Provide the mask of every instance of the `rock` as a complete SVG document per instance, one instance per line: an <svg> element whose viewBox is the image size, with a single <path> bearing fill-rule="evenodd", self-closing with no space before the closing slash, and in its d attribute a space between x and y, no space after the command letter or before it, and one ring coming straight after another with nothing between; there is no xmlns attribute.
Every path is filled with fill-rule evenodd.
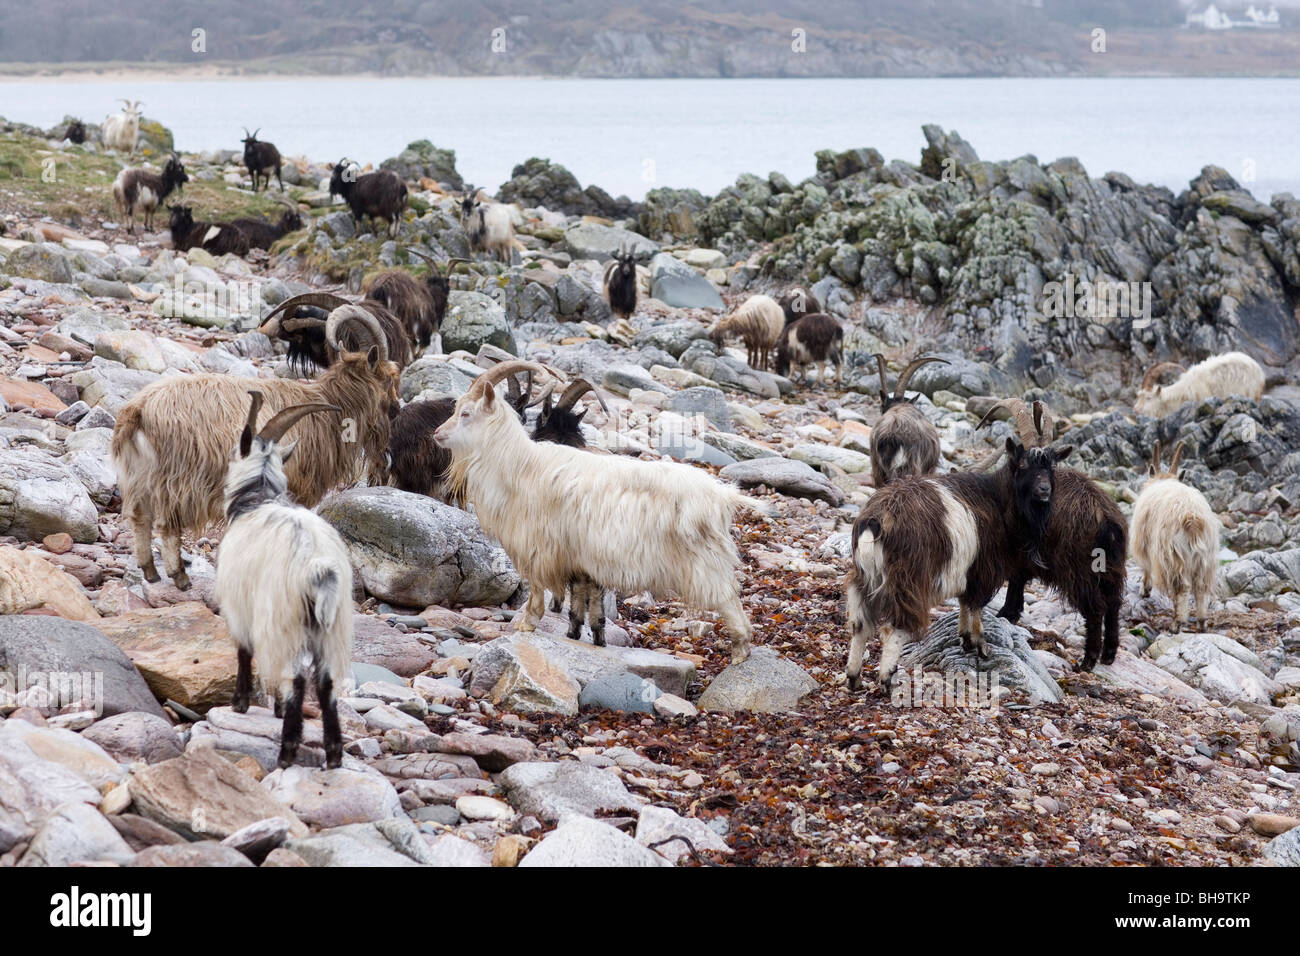
<svg viewBox="0 0 1300 956"><path fill-rule="evenodd" d="M282 849L296 854L310 866L357 867L407 867L420 865L410 857L391 848L388 844L364 839L348 831L333 831L303 839L287 840Z"/></svg>
<svg viewBox="0 0 1300 956"><path fill-rule="evenodd" d="M104 717L137 710L163 719L163 712L145 682L128 657L103 634L88 624L43 616L0 616L0 670L17 675L19 682L35 683L35 674L83 675L80 688L73 686L65 696L101 700Z"/></svg>
<svg viewBox="0 0 1300 956"><path fill-rule="evenodd" d="M654 806L646 806L641 809L637 825L635 838L638 843L653 850L671 863L676 863L683 857L691 855L692 847L696 853L714 852L728 854L732 852L724 840L704 822L697 819L683 817L670 809Z"/></svg>
<svg viewBox="0 0 1300 956"><path fill-rule="evenodd" d="M19 862L19 866L62 866L89 861L127 862L135 853L104 816L87 803L73 801L61 805L47 818L33 838L27 851Z"/></svg>
<svg viewBox="0 0 1300 956"><path fill-rule="evenodd" d="M428 394L458 398L468 390L472 379L440 357L431 356L418 359L401 372L401 392L403 400L409 402L415 400L418 396Z"/></svg>
<svg viewBox="0 0 1300 956"><path fill-rule="evenodd" d="M150 847L139 852L127 865L133 867L250 867L254 864L243 854L237 850L212 840L198 842Z"/></svg>
<svg viewBox="0 0 1300 956"><path fill-rule="evenodd" d="M345 768L330 770L294 766L283 770L276 770L265 778L263 785L270 795L290 807L302 821L312 826L326 828L355 823L366 823L404 815L398 795L392 784L379 773L358 771Z"/></svg>
<svg viewBox="0 0 1300 956"><path fill-rule="evenodd" d="M512 646L512 651L487 695L495 706L523 714L558 714L564 716L577 716L580 685L563 668L550 661L535 644L521 640Z"/></svg>
<svg viewBox="0 0 1300 956"><path fill-rule="evenodd" d="M141 761L151 764L181 756L183 748L177 733L166 719L150 713L130 712L100 719L82 733L82 737L97 744L116 761L125 764Z"/></svg>
<svg viewBox="0 0 1300 956"><path fill-rule="evenodd" d="M269 708L253 706L244 714L240 714L225 706L214 706L207 711L206 719L193 725L190 740L191 747L209 747L221 751L248 755L265 771L272 771L278 763L282 722ZM297 757L297 763L307 766L323 766L325 761L322 726L317 720L304 721L302 742ZM340 704L340 717L344 720L344 709ZM349 731L345 724L345 740Z"/></svg>
<svg viewBox="0 0 1300 956"><path fill-rule="evenodd" d="M1295 827L1269 841L1262 850L1264 856L1278 865L1289 867L1300 867L1300 827Z"/></svg>
<svg viewBox="0 0 1300 956"><path fill-rule="evenodd" d="M475 519L463 511L422 496L390 488L352 488L329 496L318 508L318 512L341 532L365 589L382 600L405 607L423 607L433 604L495 605L506 601L517 589L521 580L502 549L487 538Z"/></svg>
<svg viewBox="0 0 1300 956"><path fill-rule="evenodd" d="M726 306L713 283L673 256L659 252L651 261L651 296L675 308L706 308L722 311Z"/></svg>
<svg viewBox="0 0 1300 956"><path fill-rule="evenodd" d="M1098 664L1093 672L1098 678L1127 690L1173 699L1182 699L1198 707L1206 706L1209 700L1204 694L1175 677L1152 661L1120 649L1113 665Z"/></svg>
<svg viewBox="0 0 1300 956"><path fill-rule="evenodd" d="M522 815L534 816L546 822L557 822L565 814L577 814L590 817L600 812L639 811L640 805L627 790L620 779L608 771L573 761L517 763L503 771L498 780L512 806Z"/></svg>
<svg viewBox="0 0 1300 956"><path fill-rule="evenodd" d="M845 494L824 476L803 462L776 457L737 462L722 469L719 477L736 482L743 488L765 485L783 494L814 500L823 500L837 507L845 502Z"/></svg>
<svg viewBox="0 0 1300 956"><path fill-rule="evenodd" d="M500 186L499 197L504 202L517 202L524 206L537 206L571 215L594 215L608 217L621 217L634 214L636 206L624 197L615 200L597 186L589 186L584 190L570 171L563 166L550 160L533 157L513 168L510 180Z"/></svg>
<svg viewBox="0 0 1300 956"><path fill-rule="evenodd" d="M380 666L402 677L412 677L426 670L438 657L437 652L414 633L402 631L372 616L356 613L354 617L354 642L353 657L354 661Z"/></svg>
<svg viewBox="0 0 1300 956"><path fill-rule="evenodd" d="M29 841L34 834L55 811L71 801L95 807L100 799L100 792L71 770L40 757L18 738L12 738L6 746L0 749L0 853L7 853L19 842Z"/></svg>
<svg viewBox="0 0 1300 956"><path fill-rule="evenodd" d="M1258 704L1270 704L1273 695L1282 689L1257 667L1243 660L1243 656L1255 657L1248 650L1219 635L1179 634L1168 636L1153 644L1150 653L1159 667L1210 697L1229 703L1242 700Z"/></svg>
<svg viewBox="0 0 1300 956"><path fill-rule="evenodd" d="M602 388L625 397L634 389L670 394L671 390L654 380L648 371L636 365L615 365L606 369L601 380Z"/></svg>
<svg viewBox="0 0 1300 956"><path fill-rule="evenodd" d="M684 389L671 397L667 407L673 411L688 418L695 415L701 415L722 432L732 432L731 421L726 399L721 390L710 387L694 387Z"/></svg>
<svg viewBox="0 0 1300 956"><path fill-rule="evenodd" d="M411 143L395 157L384 160L380 165L380 169L387 169L397 173L404 181L416 181L422 178L427 178L456 190L463 190L466 186L455 166L455 150L438 148L426 140L418 140Z"/></svg>
<svg viewBox="0 0 1300 956"><path fill-rule="evenodd" d="M662 693L652 682L631 673L621 673L598 677L590 681L583 687L578 699L579 707L625 712L655 713L655 701Z"/></svg>
<svg viewBox="0 0 1300 956"><path fill-rule="evenodd" d="M510 662L518 660L521 647L533 647L537 653L581 686L601 677L627 672L644 679L666 692L685 695L695 677L695 667L691 662L663 653L645 649L610 646L602 647L538 633L528 634L516 632L484 644L471 663L470 694L478 696L488 693L499 680Z"/></svg>
<svg viewBox="0 0 1300 956"><path fill-rule="evenodd" d="M27 540L38 541L50 533L68 532L76 542L92 543L98 539L98 511L86 490L63 463L37 450L21 451L0 449L0 533Z"/></svg>
<svg viewBox="0 0 1300 956"><path fill-rule="evenodd" d="M511 820L516 816L515 812L509 805L490 797L479 795L466 795L457 799L455 806L459 814L465 819L471 821L498 821L505 822Z"/></svg>
<svg viewBox="0 0 1300 956"><path fill-rule="evenodd" d="M701 695L698 704L700 710L725 712L750 711L764 713L794 711L804 696L818 689L818 683L801 668L769 648L754 647L745 662L730 665L717 675Z"/></svg>
<svg viewBox="0 0 1300 956"><path fill-rule="evenodd" d="M452 291L449 296L448 308L440 329L444 351L448 353L461 349L476 355L483 344L489 344L513 354L517 354L517 349L504 308L487 295L479 292Z"/></svg>
<svg viewBox="0 0 1300 956"><path fill-rule="evenodd" d="M10 252L4 260L4 272L10 275L21 276L51 283L64 284L73 282L73 273L71 257L59 246L48 243L33 243L18 248Z"/></svg>
<svg viewBox="0 0 1300 956"><path fill-rule="evenodd" d="M170 699L201 713L214 705L228 703L233 696L236 670L235 645L223 620L202 603L192 601L166 607L130 612L99 621L99 628L128 655L160 701Z"/></svg>
<svg viewBox="0 0 1300 956"><path fill-rule="evenodd" d="M678 359L695 340L707 338L707 330L701 323L691 320L658 323L637 333L631 342L634 348L643 349L649 345L669 353L674 359Z"/></svg>
<svg viewBox="0 0 1300 956"><path fill-rule="evenodd" d="M1255 833L1265 836L1274 837L1279 836L1299 826L1300 820L1296 817L1273 813L1252 813L1247 817L1246 822Z"/></svg>
<svg viewBox="0 0 1300 956"><path fill-rule="evenodd" d="M801 461L818 468L833 467L851 474L870 472L871 462L869 455L843 448L829 445L807 443L794 446L789 453L790 458Z"/></svg>
<svg viewBox="0 0 1300 956"><path fill-rule="evenodd" d="M119 363L108 362L97 356L92 362L66 379L80 391L80 398L93 408L100 407L115 416L119 414L122 408L136 392L161 377L155 373L139 370L128 369Z"/></svg>
<svg viewBox="0 0 1300 956"><path fill-rule="evenodd" d="M45 412L65 414L67 410L65 403L44 386L38 383L13 379L0 379L0 399L12 407L23 407Z"/></svg>
<svg viewBox="0 0 1300 956"><path fill-rule="evenodd" d="M290 834L304 837L308 830L291 809L270 795L258 782L212 751L197 748L175 759L144 767L135 766L128 779L132 799L139 814L163 825L191 840L207 838L223 839L251 824L271 817L282 817L290 821Z"/></svg>
<svg viewBox="0 0 1300 956"><path fill-rule="evenodd" d="M91 605L75 579L34 552L6 546L0 548L0 615L15 615L38 609L44 609L69 620L93 622L99 620L99 615Z"/></svg>
<svg viewBox="0 0 1300 956"><path fill-rule="evenodd" d="M491 734L474 734L454 732L441 735L436 750L440 753L465 755L473 757L480 767L490 772L499 772L516 763L534 760L536 756L536 748L528 739Z"/></svg>
<svg viewBox="0 0 1300 956"><path fill-rule="evenodd" d="M430 865L442 867L490 867L490 859L486 853L475 844L447 832L434 840L428 845L431 856Z"/></svg>
<svg viewBox="0 0 1300 956"><path fill-rule="evenodd" d="M260 865L267 856L287 839L291 825L289 821L283 818L269 818L249 825L225 838L221 844L237 851L249 858L254 864Z"/></svg>
<svg viewBox="0 0 1300 956"><path fill-rule="evenodd" d="M669 694L661 694L654 699L653 708L657 715L669 719L680 717L694 717L698 715L699 711L695 705L677 695Z"/></svg>
<svg viewBox="0 0 1300 956"><path fill-rule="evenodd" d="M128 331L106 331L97 335L94 344L95 354L111 361L120 362L128 368L158 373L162 372L169 366L158 343L152 335L142 331L132 330Z"/></svg>
<svg viewBox="0 0 1300 956"><path fill-rule="evenodd" d="M656 867L672 865L655 852L651 851L609 824L579 816L569 816L562 821L559 827L547 836L519 862L518 867Z"/></svg>
<svg viewBox="0 0 1300 956"><path fill-rule="evenodd" d="M658 244L638 234L624 229L602 225L592 222L578 222L565 230L564 239L565 249L576 259L591 259L602 261L608 260L625 247L629 248L639 260L646 261L659 252Z"/></svg>
<svg viewBox="0 0 1300 956"><path fill-rule="evenodd" d="M0 725L0 747L24 746L41 759L57 764L74 773L93 787L101 791L120 782L126 774L124 768L93 741L69 730L45 726L35 726L22 720L9 720Z"/></svg>

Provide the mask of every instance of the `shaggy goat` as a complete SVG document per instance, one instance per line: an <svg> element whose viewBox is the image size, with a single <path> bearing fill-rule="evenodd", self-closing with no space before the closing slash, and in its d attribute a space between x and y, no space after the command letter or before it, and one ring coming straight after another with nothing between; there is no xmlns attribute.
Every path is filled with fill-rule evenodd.
<svg viewBox="0 0 1300 956"><path fill-rule="evenodd" d="M841 381L842 369L842 351L844 332L839 322L826 313L812 313L782 328L776 344L776 372L783 376L789 376L792 364L805 383L808 377L802 366L825 363L835 369L837 383Z"/></svg>
<svg viewBox="0 0 1300 956"><path fill-rule="evenodd" d="M880 384L881 418L871 433L870 448L874 485L879 488L900 477L925 475L934 472L940 457L940 439L936 428L905 395L906 388L914 372L933 361L947 364L947 360L936 357L925 357L912 361L899 376L892 397L888 392L886 363L883 354L876 353Z"/></svg>
<svg viewBox="0 0 1300 956"><path fill-rule="evenodd" d="M128 232L134 234L136 208L140 209L144 217L144 229L153 231L154 216L158 207L174 190L180 191L188 180L188 175L179 157L173 153L160 173L140 168L125 168L117 176L112 187L115 204L128 221Z"/></svg>
<svg viewBox="0 0 1300 956"><path fill-rule="evenodd" d="M107 116L101 128L101 138L105 147L132 154L135 150L139 131L139 124L141 116L141 101L131 101L123 99L124 109L118 113Z"/></svg>
<svg viewBox="0 0 1300 956"><path fill-rule="evenodd" d="M1238 395L1257 401L1261 398L1265 384L1264 372L1257 361L1241 352L1232 352L1219 356L1211 357L1187 370L1173 362L1158 363L1147 371L1139 388L1134 406L1135 413L1158 418L1165 417L1187 402ZM1183 372L1176 382L1167 386L1157 384L1160 374L1171 370Z"/></svg>
<svg viewBox="0 0 1300 956"><path fill-rule="evenodd" d="M225 514L228 527L220 547L214 589L222 614L237 645L238 668L232 708L241 714L248 710L252 688L252 662L257 658L262 685L274 693L283 717L278 766L285 769L294 763L302 736L302 707L309 664L314 671L323 725L327 769L341 766L343 744L334 691L335 681L344 682L349 674L353 643L352 574L349 552L338 532L320 516L288 500L285 467L298 443L292 442L281 450L276 443L296 421L318 411L342 412L338 406L316 403L286 407L255 431L264 393L251 389L251 407L225 480Z"/></svg>
<svg viewBox="0 0 1300 956"><path fill-rule="evenodd" d="M243 256L249 252L249 240L244 232L232 224L193 220L192 207L183 205L171 205L169 209L169 226L173 247L176 251L186 251L198 247L214 255L232 254Z"/></svg>
<svg viewBox="0 0 1300 956"><path fill-rule="evenodd" d="M326 368L332 365L341 349L332 343L327 333L328 320L320 315L345 307L356 307L368 313L382 334L386 349L386 357L395 362L399 369L405 369L413 360L413 342L411 333L403 322L379 302L367 299L355 304L333 293L311 292L294 296L279 303L264 319L258 330L269 338L279 338L287 343L289 366L301 373L313 368ZM343 350L358 349L353 332L345 330L340 343Z"/></svg>
<svg viewBox="0 0 1300 956"><path fill-rule="evenodd" d="M784 323L788 325L807 315L821 312L821 305L813 294L807 289L800 287L786 291L778 301L784 313Z"/></svg>
<svg viewBox="0 0 1300 956"><path fill-rule="evenodd" d="M274 170L282 193L285 189L281 176L281 156L277 148L272 143L256 140L260 128L250 135L245 127L243 161L251 177L253 193L258 192L259 176L268 189L270 172Z"/></svg>
<svg viewBox="0 0 1300 956"><path fill-rule="evenodd" d="M523 246L515 237L513 223L508 206L502 204L483 201L478 191L470 187L461 202L461 222L467 233L471 248L480 250L507 264L511 263L513 250L523 250Z"/></svg>
<svg viewBox="0 0 1300 956"><path fill-rule="evenodd" d="M627 318L635 312L636 307L638 287L635 252L624 245L605 267L603 278L603 290L612 312L622 318Z"/></svg>
<svg viewBox="0 0 1300 956"><path fill-rule="evenodd" d="M64 138L75 144L84 144L88 138L85 124L79 119L75 119L67 125L64 134Z"/></svg>
<svg viewBox="0 0 1300 956"><path fill-rule="evenodd" d="M960 632L964 650L986 658L991 654L982 632L982 610L1005 578L1004 567L1043 526L1042 514L1052 509L1055 462L1069 454L1070 447L1027 449L1010 437L1007 441L1008 462L994 474L956 473L941 476L905 478L886 485L870 498L853 524L851 566L844 585L851 642L846 671L850 691L857 689L867 640L879 633L882 652L876 675L882 688L890 683L905 644L925 634L931 607L953 597L960 598Z"/></svg>
<svg viewBox="0 0 1300 956"><path fill-rule="evenodd" d="M709 331L708 336L715 345L722 347L729 335L738 335L745 344L747 352L747 363L755 370L768 370L771 350L775 346L784 326L784 314L780 305L768 295L756 294L737 307L733 313L718 320Z"/></svg>
<svg viewBox="0 0 1300 956"><path fill-rule="evenodd" d="M437 442L453 452L452 478L473 504L483 529L497 538L531 588L527 605L516 626L519 631L533 631L543 612L545 590L560 594L576 581L631 594L647 590L662 598L672 595L693 606L719 612L731 636L731 661L738 663L748 656L752 629L741 604L735 573L740 561L729 527L737 508L765 511L763 504L689 465L660 461L651 462L593 455L585 450L531 440L514 412L481 376L459 400L454 415L434 432ZM550 371L533 363L518 365L547 375Z"/></svg>
<svg viewBox="0 0 1300 956"><path fill-rule="evenodd" d="M1025 585L1035 577L1052 587L1083 616L1085 624L1085 653L1078 669L1090 672L1098 662L1112 664L1118 649L1118 624L1126 577L1127 525L1116 503L1081 472L1064 466L1056 470L1056 491L1039 546L1028 545L1006 567L1007 596L998 616L1017 624L1023 611ZM1032 414L1022 400L1013 399L1003 403L1011 409L1020 438L1029 446L1042 446L1054 440L1054 420L1041 402L1035 402ZM995 405L979 424L987 422L999 406Z"/></svg>
<svg viewBox="0 0 1300 956"><path fill-rule="evenodd" d="M401 320L419 350L426 348L432 340L433 334L439 330L447 308L450 290L450 274L455 263L464 260L454 259L447 260L445 274L441 272L436 260L415 250L407 251L429 263L430 271L423 284L404 270L398 269L384 270L370 279L363 290L367 298L380 303Z"/></svg>
<svg viewBox="0 0 1300 956"><path fill-rule="evenodd" d="M234 219L228 224L243 233L250 248L269 250L274 243L285 235L303 228L302 218L296 205L285 200L277 200L286 207L278 222L272 223L260 218L250 217L242 217Z"/></svg>
<svg viewBox="0 0 1300 956"><path fill-rule="evenodd" d="M330 196L340 195L349 207L353 220L359 226L363 217L369 219L382 219L388 223L388 235L394 238L397 234L397 225L402 212L406 208L408 191L406 185L398 175L386 169L360 175L357 163L344 159L334 166L329 186Z"/></svg>
<svg viewBox="0 0 1300 956"><path fill-rule="evenodd" d="M161 524L165 570L177 588L184 590L191 585L181 561L181 532L202 529L221 519L222 489L229 450L236 443L244 424L245 391L252 386L265 392L270 412L293 405L323 402L341 407L343 423L318 417L296 425L299 446L287 470L288 488L296 501L311 508L335 485L354 480L365 464L370 481L382 481L390 418L398 407L398 369L388 360L383 335L371 314L352 305L331 312L325 334L337 352L343 329L351 324L368 332L369 347L367 352L342 352L319 380L309 382L281 379L246 379L224 374L202 374L168 377L144 387L120 410L114 431L111 450L122 495L122 513L133 526L135 557L148 582L160 580L152 555L152 530L155 520Z"/></svg>
<svg viewBox="0 0 1300 956"><path fill-rule="evenodd" d="M1173 601L1174 630L1182 631L1188 620L1188 597L1195 600L1198 629L1205 629L1209 599L1215 583L1221 523L1201 492L1183 483L1178 468L1183 446L1181 442L1176 446L1166 471L1160 468L1161 444L1156 441L1150 469L1152 480L1141 491L1134 506L1131 531L1133 555L1143 571L1142 595L1148 597L1153 584Z"/></svg>

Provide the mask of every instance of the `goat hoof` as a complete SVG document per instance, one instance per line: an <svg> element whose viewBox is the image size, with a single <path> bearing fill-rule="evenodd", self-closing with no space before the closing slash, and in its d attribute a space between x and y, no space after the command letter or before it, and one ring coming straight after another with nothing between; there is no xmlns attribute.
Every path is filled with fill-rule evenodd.
<svg viewBox="0 0 1300 956"><path fill-rule="evenodd" d="M1117 649L1109 649L1104 651L1100 658L1100 662L1104 665L1110 665L1114 663L1117 655Z"/></svg>
<svg viewBox="0 0 1300 956"><path fill-rule="evenodd" d="M750 648L747 646L733 650L731 654L731 663L733 666L743 663L750 655Z"/></svg>
<svg viewBox="0 0 1300 956"><path fill-rule="evenodd" d="M150 583L159 583L161 578L156 568L152 565L148 565L141 568L144 580Z"/></svg>
<svg viewBox="0 0 1300 956"><path fill-rule="evenodd" d="M287 756L282 753L278 759L277 766L281 769L287 769L294 765L294 755Z"/></svg>
<svg viewBox="0 0 1300 956"><path fill-rule="evenodd" d="M182 570L172 576L172 583L178 590L185 591L191 589L191 582L186 572Z"/></svg>
<svg viewBox="0 0 1300 956"><path fill-rule="evenodd" d="M846 675L846 684L848 691L853 692L858 691L861 685L861 680L860 675Z"/></svg>
<svg viewBox="0 0 1300 956"><path fill-rule="evenodd" d="M246 713L249 707L249 698L237 696L232 701L231 706L234 711L241 714Z"/></svg>
<svg viewBox="0 0 1300 956"><path fill-rule="evenodd" d="M1097 657L1086 654L1082 661L1076 665L1076 670L1080 672L1092 672L1097 662Z"/></svg>

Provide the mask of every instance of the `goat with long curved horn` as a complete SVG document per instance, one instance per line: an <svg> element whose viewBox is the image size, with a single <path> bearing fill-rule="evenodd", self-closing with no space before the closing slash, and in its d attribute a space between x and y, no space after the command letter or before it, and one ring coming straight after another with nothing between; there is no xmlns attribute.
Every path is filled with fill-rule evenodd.
<svg viewBox="0 0 1300 956"><path fill-rule="evenodd" d="M879 373L882 416L871 434L871 452L873 479L878 489L900 477L931 474L937 467L941 449L937 429L906 395L906 387L913 374L924 365L933 362L947 363L945 359L931 356L913 360L900 375L892 395L888 391L888 375L884 355L878 352L874 355Z"/></svg>

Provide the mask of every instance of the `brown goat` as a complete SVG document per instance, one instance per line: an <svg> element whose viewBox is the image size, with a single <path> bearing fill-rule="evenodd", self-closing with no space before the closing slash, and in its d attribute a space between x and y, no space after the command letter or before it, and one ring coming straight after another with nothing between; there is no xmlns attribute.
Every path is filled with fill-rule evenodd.
<svg viewBox="0 0 1300 956"><path fill-rule="evenodd" d="M841 379L843 358L842 351L844 332L839 322L827 313L812 313L784 327L780 332L776 345L775 371L782 376L790 376L792 365L797 375L807 384L807 373L803 366L826 364L835 368L837 384Z"/></svg>
<svg viewBox="0 0 1300 956"><path fill-rule="evenodd" d="M872 431L870 443L873 481L877 489L902 476L931 474L938 465L941 448L937 429L904 394L913 373L926 364L934 362L947 363L946 359L926 357L912 361L899 376L893 395L888 394L886 362L882 353L875 353L879 373L882 417Z"/></svg>

